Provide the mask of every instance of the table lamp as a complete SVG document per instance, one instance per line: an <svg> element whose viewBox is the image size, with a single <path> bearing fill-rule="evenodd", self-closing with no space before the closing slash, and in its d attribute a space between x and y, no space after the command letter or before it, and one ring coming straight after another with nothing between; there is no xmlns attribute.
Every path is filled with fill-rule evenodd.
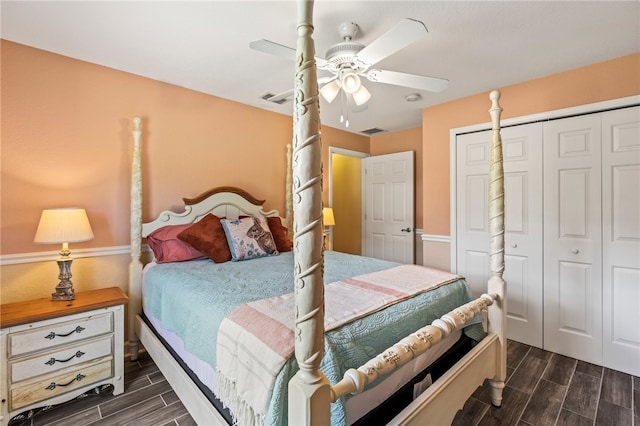
<svg viewBox="0 0 640 426"><path fill-rule="evenodd" d="M73 285L70 279L72 275L70 271L71 265L73 260L70 255L69 243L88 241L94 237L85 209L79 208L59 208L57 209L47 209L43 210L34 240L35 243L49 244L62 243L62 248L57 262L59 269L59 274L58 278L60 281L56 287L55 293L52 293L52 300L74 300L74 292Z"/></svg>
<svg viewBox="0 0 640 426"><path fill-rule="evenodd" d="M324 207L323 210L323 222L325 230L324 230L323 234L323 238L325 247L327 247L327 243L326 239L327 235L327 228L335 225L335 220L333 210L331 207Z"/></svg>

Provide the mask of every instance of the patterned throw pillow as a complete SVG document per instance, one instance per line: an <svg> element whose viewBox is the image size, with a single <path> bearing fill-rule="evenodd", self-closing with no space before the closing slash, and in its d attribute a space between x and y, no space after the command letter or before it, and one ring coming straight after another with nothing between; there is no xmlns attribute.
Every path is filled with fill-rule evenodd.
<svg viewBox="0 0 640 426"><path fill-rule="evenodd" d="M238 261L279 254L265 217L255 217L251 216L234 220L228 219L221 219L221 221L231 253L232 261Z"/></svg>

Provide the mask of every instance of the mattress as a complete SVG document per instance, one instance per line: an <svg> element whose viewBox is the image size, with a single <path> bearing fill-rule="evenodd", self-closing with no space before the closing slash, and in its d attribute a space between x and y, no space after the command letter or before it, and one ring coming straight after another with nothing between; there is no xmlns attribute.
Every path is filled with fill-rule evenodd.
<svg viewBox="0 0 640 426"><path fill-rule="evenodd" d="M215 264L207 259L179 264L148 265L145 269L143 289L143 310L150 323L208 389L213 390L215 386L215 332L209 331L205 338L199 331L215 329L215 324L237 305L248 302L247 298L260 299L293 291L293 253L282 253L278 256L242 262L228 262L224 264ZM347 398L344 408L346 415L342 422L348 424L355 422L371 408L383 401L454 344L460 333L451 336L433 349L422 355L361 394ZM325 255L325 283L332 282L370 272L395 267L395 263L327 251ZM207 308L205 313L192 307L201 302L206 306L218 304L216 311ZM207 282L214 273L222 272L222 277L209 282L196 284L206 276ZM239 296L241 287L248 290L249 296ZM190 294L197 285L200 293ZM157 283L159 275L164 280L164 284ZM248 268L253 279L245 276ZM174 311L182 305L182 311Z"/></svg>

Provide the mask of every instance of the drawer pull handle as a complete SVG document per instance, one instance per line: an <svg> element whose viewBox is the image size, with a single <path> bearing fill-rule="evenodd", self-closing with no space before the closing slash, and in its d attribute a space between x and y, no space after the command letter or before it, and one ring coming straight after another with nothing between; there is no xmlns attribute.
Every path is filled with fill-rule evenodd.
<svg viewBox="0 0 640 426"><path fill-rule="evenodd" d="M52 332L45 336L46 339L52 340L56 337L66 337L74 333L79 333L86 329L78 325L75 329L66 334L59 334Z"/></svg>
<svg viewBox="0 0 640 426"><path fill-rule="evenodd" d="M80 381L87 376L80 374L77 375L77 376L67 383L63 384L57 384L53 382L48 386L44 389L49 390L53 390L57 387L65 387L71 384L75 381Z"/></svg>
<svg viewBox="0 0 640 426"><path fill-rule="evenodd" d="M56 359L52 357L51 359L44 363L48 365L53 365L57 362L64 363L69 361L76 357L79 358L85 354L84 352L78 351L76 353L67 359L61 360Z"/></svg>

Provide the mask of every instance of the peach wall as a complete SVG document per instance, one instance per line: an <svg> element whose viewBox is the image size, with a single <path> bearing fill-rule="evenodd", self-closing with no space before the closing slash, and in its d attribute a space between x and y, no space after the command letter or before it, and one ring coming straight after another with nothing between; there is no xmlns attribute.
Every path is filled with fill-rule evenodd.
<svg viewBox="0 0 640 426"><path fill-rule="evenodd" d="M241 186L267 201L266 208L284 209L285 147L292 137L291 117L239 104L212 96L1 40L1 86L0 233L0 253L4 255L58 250L58 247L35 245L32 241L41 210L47 207L78 205L86 208L95 234L95 240L73 245L72 249L129 245L129 195L131 144L131 118L139 114L143 119L143 157L145 197L143 219L150 219L166 208L179 208L181 197L190 197L218 184ZM328 127L322 129L323 161L327 164L329 146L379 154L412 149L416 150L416 225L429 234L449 235L449 129L488 121L487 93L423 110L423 127L370 138ZM505 118L639 94L640 54L501 89ZM57 269L54 262L46 262L0 266L2 303L47 296L55 285ZM116 284L126 289L128 255L78 259L74 263L74 284L79 291ZM327 171L325 167L324 200L328 199ZM415 138L421 138L423 144L412 145ZM237 167L241 160L245 169Z"/></svg>
<svg viewBox="0 0 640 426"><path fill-rule="evenodd" d="M2 40L2 103L1 216L1 254L49 251L58 247L35 245L32 241L41 210L48 207L79 206L86 208L96 237L90 242L73 244L74 248L129 245L129 199L132 117L139 115L143 120L143 179L144 193L143 220L151 219L164 209L181 209L181 197L192 197L214 186L225 185L240 186L259 198L266 199L265 208L284 210L286 146L292 139L292 118L288 116L252 107L168 84ZM355 146L368 146L368 138L328 127L323 129L323 156L327 158L329 145L351 149Z"/></svg>
<svg viewBox="0 0 640 426"><path fill-rule="evenodd" d="M533 114L640 94L640 54L632 55L505 87L499 87L501 93L502 119ZM423 229L426 234L443 235L450 235L450 129L491 121L488 114L490 103L487 92L428 108L423 110Z"/></svg>
<svg viewBox="0 0 640 426"><path fill-rule="evenodd" d="M374 136L370 139L370 151L371 155L381 155L398 152L411 151L415 151L415 163L414 167L415 173L415 227L420 228L423 222L423 166L422 131L422 127L418 127L412 129Z"/></svg>

